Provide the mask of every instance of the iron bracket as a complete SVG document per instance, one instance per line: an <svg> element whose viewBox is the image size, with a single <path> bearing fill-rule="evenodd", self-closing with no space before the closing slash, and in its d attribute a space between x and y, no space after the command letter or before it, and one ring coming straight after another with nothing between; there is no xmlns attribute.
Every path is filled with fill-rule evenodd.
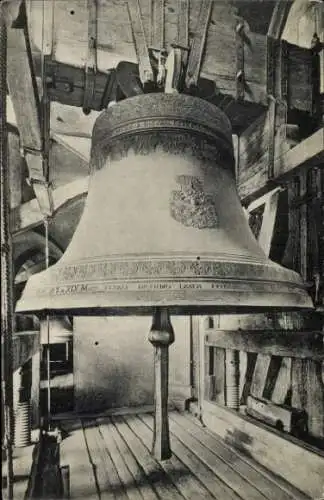
<svg viewBox="0 0 324 500"><path fill-rule="evenodd" d="M88 10L88 55L85 67L85 83L83 105L83 110L84 114L89 114L91 110L95 92L95 80L97 69L97 0L88 0L87 4Z"/></svg>
<svg viewBox="0 0 324 500"><path fill-rule="evenodd" d="M245 25L243 19L239 19L237 23L235 31L236 47L236 100L244 100L245 90L244 55L244 49L245 41L244 43L245 33Z"/></svg>

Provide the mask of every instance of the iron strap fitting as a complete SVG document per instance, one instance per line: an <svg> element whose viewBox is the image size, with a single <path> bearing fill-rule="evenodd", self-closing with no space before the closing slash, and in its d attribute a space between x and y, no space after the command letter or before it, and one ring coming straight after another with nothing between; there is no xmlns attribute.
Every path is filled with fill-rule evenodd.
<svg viewBox="0 0 324 500"><path fill-rule="evenodd" d="M197 86L199 78L203 55L211 13L213 4L213 0L203 0L201 3L201 7L192 44L189 55L185 83L187 88L193 87Z"/></svg>
<svg viewBox="0 0 324 500"><path fill-rule="evenodd" d="M44 151L24 147L23 151L27 164L29 173L28 184L33 187L33 188L41 213L46 216L51 216L54 210L54 206L52 194L52 186L44 172Z"/></svg>
<svg viewBox="0 0 324 500"><path fill-rule="evenodd" d="M152 67L144 30L139 0L129 0L127 3L129 16L138 62L140 79L143 85L144 86L149 83L154 81L154 75Z"/></svg>
<svg viewBox="0 0 324 500"><path fill-rule="evenodd" d="M30 181L34 190L39 207L41 212L44 217L52 217L54 210L54 206L52 186L51 183L37 179L30 179Z"/></svg>
<svg viewBox="0 0 324 500"><path fill-rule="evenodd" d="M246 37L245 28L245 23L243 19L239 18L237 22L235 30L236 48L236 100L243 100L245 92L245 83L244 60L244 55L245 35Z"/></svg>
<svg viewBox="0 0 324 500"><path fill-rule="evenodd" d="M95 91L95 80L97 69L97 0L87 0L88 14L88 51L87 60L85 66L85 83L83 104L82 108L85 115L91 112Z"/></svg>

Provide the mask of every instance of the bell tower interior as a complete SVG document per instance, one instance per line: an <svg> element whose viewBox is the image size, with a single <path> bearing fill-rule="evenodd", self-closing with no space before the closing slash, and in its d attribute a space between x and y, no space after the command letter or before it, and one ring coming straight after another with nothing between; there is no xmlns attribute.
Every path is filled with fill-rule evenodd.
<svg viewBox="0 0 324 500"><path fill-rule="evenodd" d="M0 5L1 215L2 494L4 498L77 498L273 500L324 499L324 144L323 111L324 79L324 6L321 0L3 0Z"/></svg>

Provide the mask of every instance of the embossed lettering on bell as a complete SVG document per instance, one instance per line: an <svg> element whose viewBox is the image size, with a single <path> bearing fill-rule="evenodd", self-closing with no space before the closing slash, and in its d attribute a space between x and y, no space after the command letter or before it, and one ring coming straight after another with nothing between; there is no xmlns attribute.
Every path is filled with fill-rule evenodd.
<svg viewBox="0 0 324 500"><path fill-rule="evenodd" d="M186 95L168 95L163 93L142 95L127 99L106 110L98 118L93 129L91 159L91 178L84 212L70 244L60 261L47 270L30 278L17 308L18 311L52 310L60 313L89 314L144 313L153 306L168 305L172 313L191 311L263 308L311 308L312 304L299 275L270 261L259 246L250 229L236 191L231 125L223 112L208 102Z"/></svg>

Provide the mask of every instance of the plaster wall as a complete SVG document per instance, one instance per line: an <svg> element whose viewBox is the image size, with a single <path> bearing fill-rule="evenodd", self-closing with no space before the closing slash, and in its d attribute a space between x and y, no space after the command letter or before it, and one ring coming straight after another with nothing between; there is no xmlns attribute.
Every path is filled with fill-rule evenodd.
<svg viewBox="0 0 324 500"><path fill-rule="evenodd" d="M74 370L75 392L75 409L79 412L88 412L105 409L154 404L154 393L153 348L147 339L151 324L151 318L147 317L74 317ZM176 341L170 348L170 399L178 400L190 397L190 320L186 317L174 317L172 321L175 332Z"/></svg>

